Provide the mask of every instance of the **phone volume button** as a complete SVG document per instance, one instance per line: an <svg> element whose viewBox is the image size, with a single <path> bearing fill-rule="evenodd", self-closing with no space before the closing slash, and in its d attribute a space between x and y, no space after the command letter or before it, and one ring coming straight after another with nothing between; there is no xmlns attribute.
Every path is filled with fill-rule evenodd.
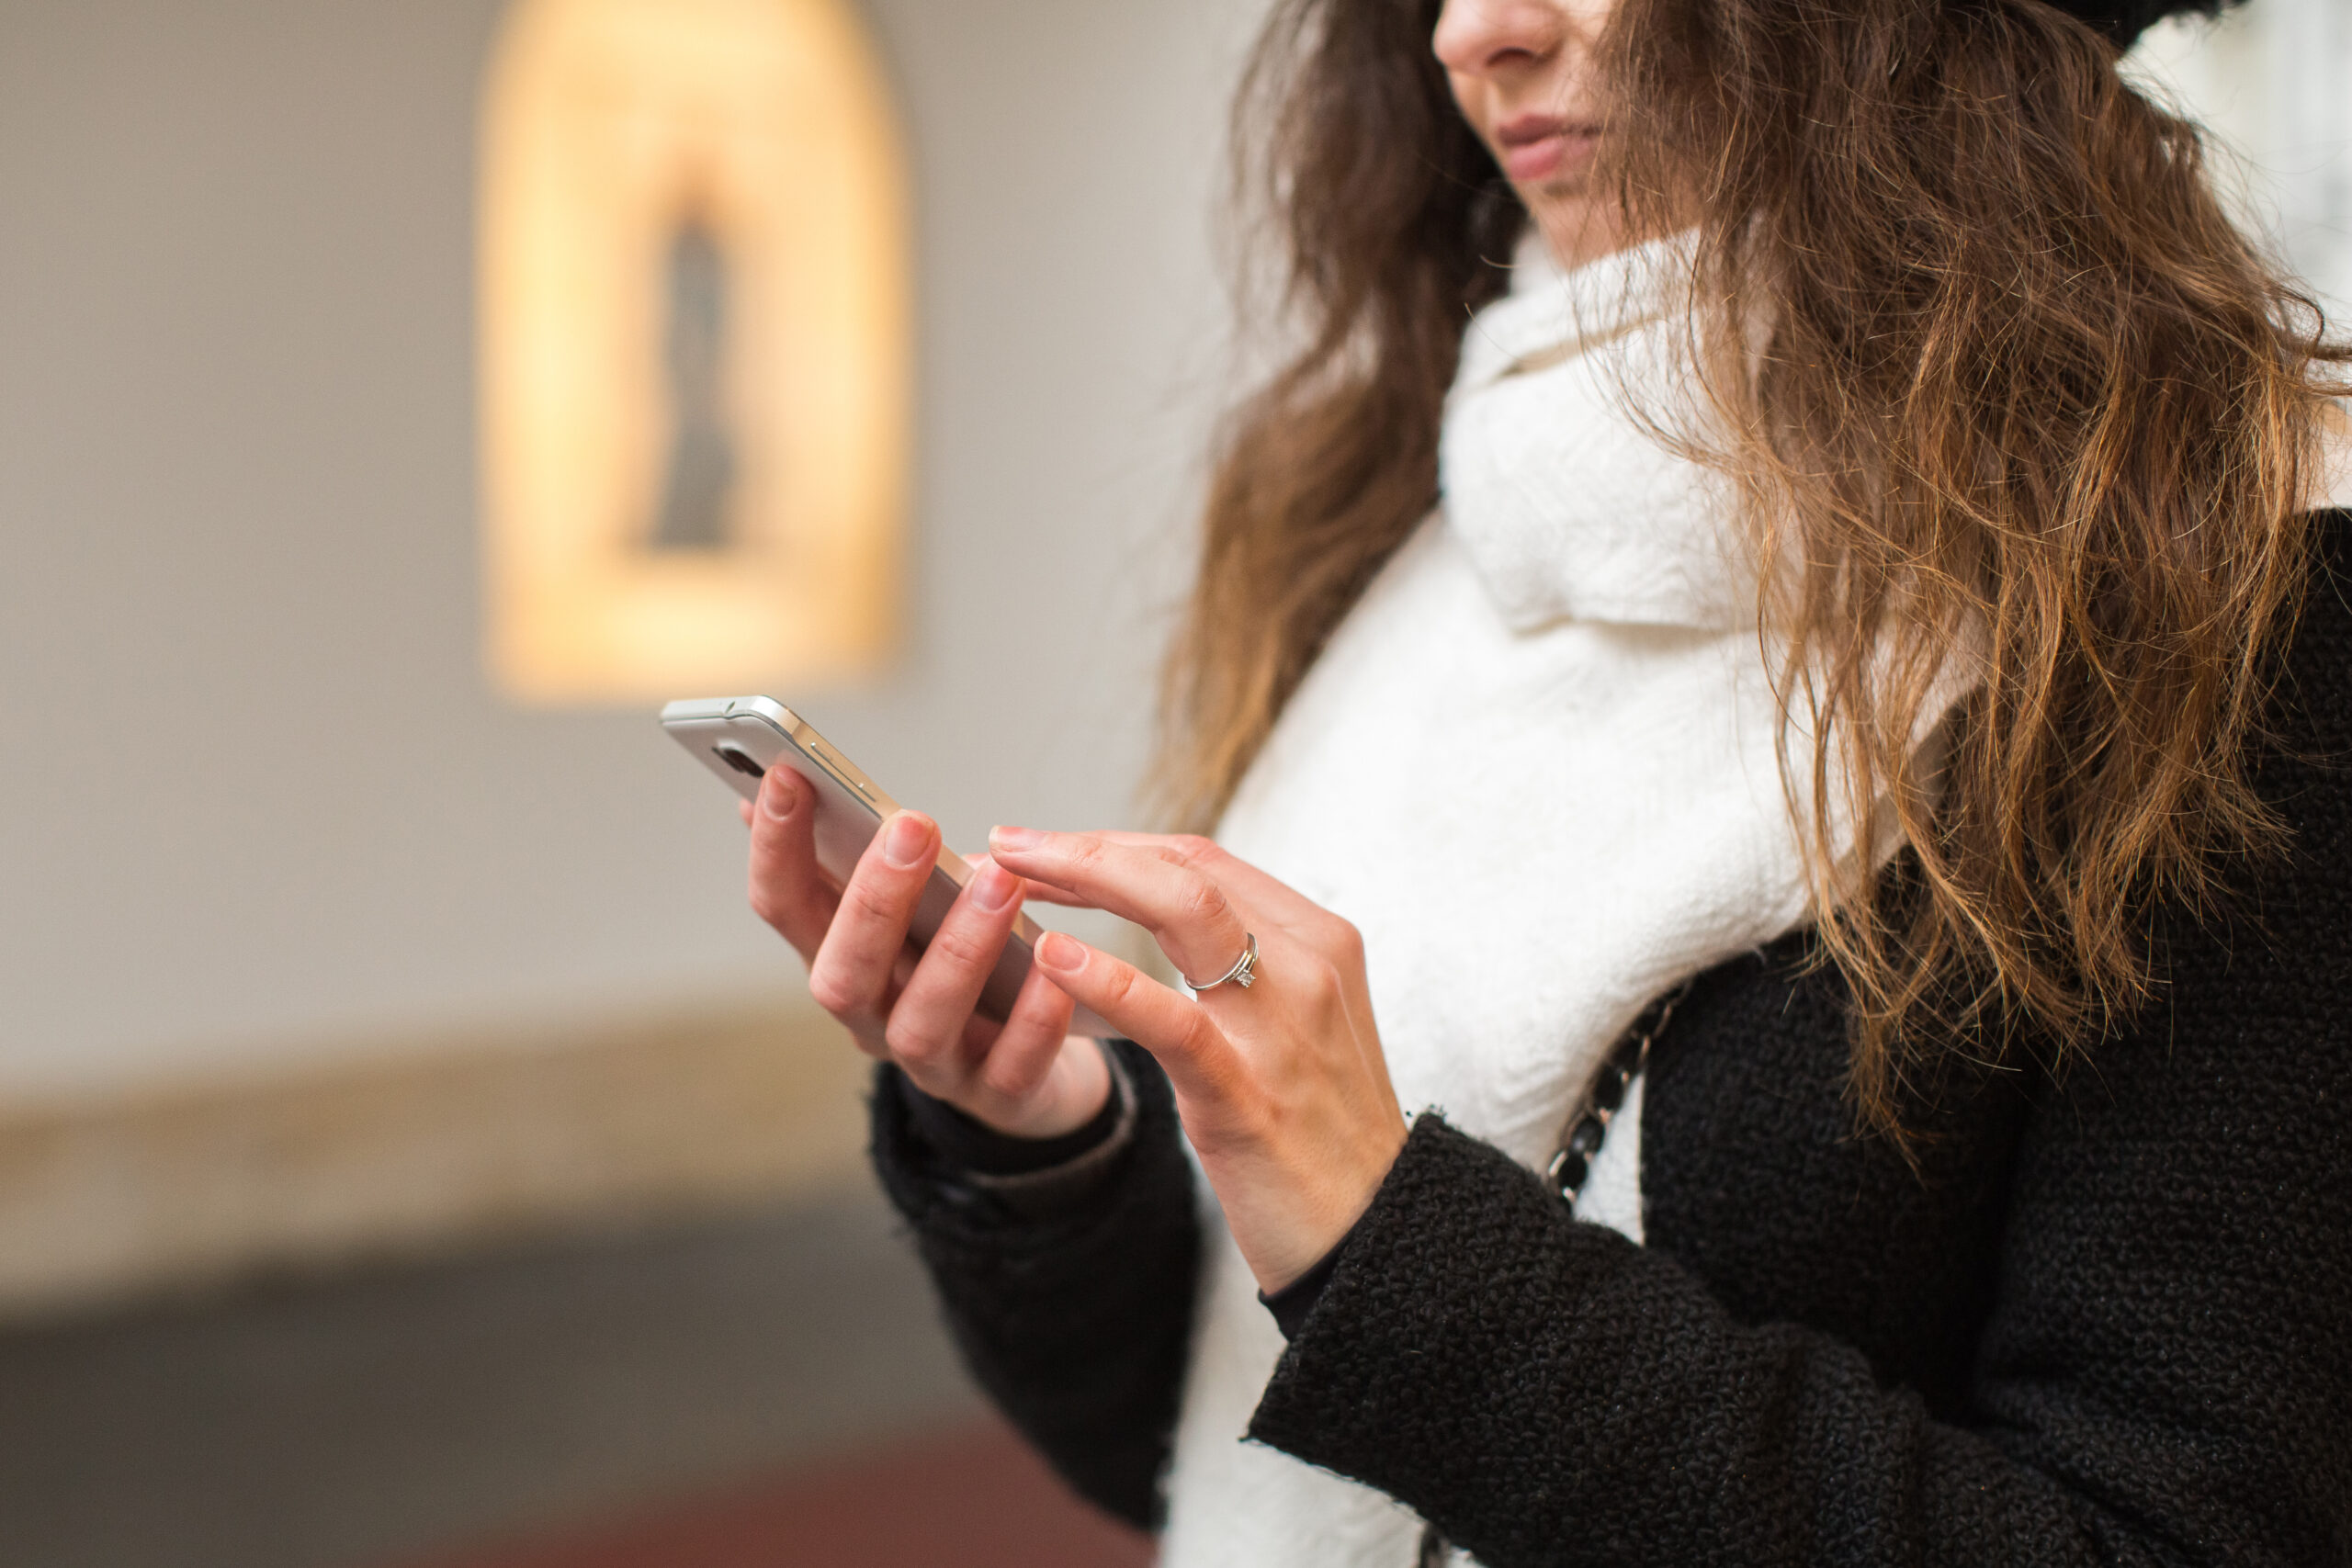
<svg viewBox="0 0 2352 1568"><path fill-rule="evenodd" d="M811 745L812 752L838 780L871 802L876 798L873 790L855 774L841 758L829 748L819 745Z"/></svg>

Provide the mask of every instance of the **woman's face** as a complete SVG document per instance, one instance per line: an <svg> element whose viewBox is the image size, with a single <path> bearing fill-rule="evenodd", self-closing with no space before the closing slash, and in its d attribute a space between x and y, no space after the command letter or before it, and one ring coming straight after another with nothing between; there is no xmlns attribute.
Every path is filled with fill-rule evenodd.
<svg viewBox="0 0 2352 1568"><path fill-rule="evenodd" d="M1623 223L1616 202L1590 176L1604 126L1600 78L1593 65L1594 49L1616 0L1444 0L1432 44L1465 119L1487 144L1562 265L1575 265L1623 247Z"/></svg>

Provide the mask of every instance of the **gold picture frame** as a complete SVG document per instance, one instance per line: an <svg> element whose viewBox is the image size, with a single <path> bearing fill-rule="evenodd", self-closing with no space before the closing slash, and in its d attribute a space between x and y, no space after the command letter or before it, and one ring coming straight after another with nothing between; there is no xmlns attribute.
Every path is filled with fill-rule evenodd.
<svg viewBox="0 0 2352 1568"><path fill-rule="evenodd" d="M481 140L479 326L486 663L500 689L526 703L628 702L854 677L885 661L898 632L908 480L911 312L906 179L896 120L875 53L846 0L520 0L504 22L487 82ZM683 544L661 536L681 494L697 513Z"/></svg>

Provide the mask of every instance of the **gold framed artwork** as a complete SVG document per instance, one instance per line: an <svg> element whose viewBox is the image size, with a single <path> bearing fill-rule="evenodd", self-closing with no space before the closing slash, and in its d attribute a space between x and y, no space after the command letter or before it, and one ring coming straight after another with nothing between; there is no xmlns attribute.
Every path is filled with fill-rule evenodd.
<svg viewBox="0 0 2352 1568"><path fill-rule="evenodd" d="M634 701L843 678L878 666L896 639L908 490L911 317L906 179L894 115L876 57L847 0L520 0L505 20L488 77L482 123L479 310L487 661L495 682L514 697L541 704Z"/></svg>

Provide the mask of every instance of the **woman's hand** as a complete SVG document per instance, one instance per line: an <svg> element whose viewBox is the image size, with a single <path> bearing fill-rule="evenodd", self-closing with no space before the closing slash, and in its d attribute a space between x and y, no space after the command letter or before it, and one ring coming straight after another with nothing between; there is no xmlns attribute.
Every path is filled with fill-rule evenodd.
<svg viewBox="0 0 2352 1568"><path fill-rule="evenodd" d="M1074 1004L1035 965L1004 1023L975 1012L977 1001L1020 911L1024 889L1020 877L983 861L920 956L907 943L909 925L940 850L939 829L922 814L901 811L883 824L844 887L836 890L817 864L813 841L814 790L792 770L771 768L756 803L746 803L744 817L752 830L749 884L752 909L797 950L808 965L810 993L869 1055L896 1062L918 1088L1003 1133L1045 1138L1077 1130L1100 1111L1110 1092L1109 1072L1095 1042L1068 1035Z"/></svg>
<svg viewBox="0 0 2352 1568"><path fill-rule="evenodd" d="M1233 1236L1261 1288L1270 1293L1293 1281L1332 1248L1367 1207L1405 1141L1406 1130L1373 1021L1360 935L1344 920L1204 839L1112 833L1068 834L1001 827L990 838L995 861L1030 882L1035 896L1110 911L1145 927L1182 974L1207 981L1228 971L1254 933L1260 952L1257 984L1216 986L1189 999L1118 960L1062 933L1048 933L1037 947L1037 964L1059 987L1153 1053L1169 1074L1187 1133L1223 1205Z"/></svg>

